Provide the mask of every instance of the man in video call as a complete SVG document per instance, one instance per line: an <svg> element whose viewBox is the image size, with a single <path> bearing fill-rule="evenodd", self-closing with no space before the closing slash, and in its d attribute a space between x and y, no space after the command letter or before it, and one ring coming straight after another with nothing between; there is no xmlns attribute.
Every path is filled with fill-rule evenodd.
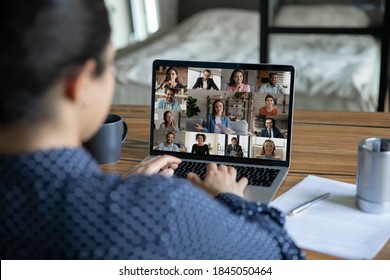
<svg viewBox="0 0 390 280"><path fill-rule="evenodd" d="M259 92L265 94L277 94L275 93L285 94L285 92L283 86L278 83L277 82L277 77L278 77L277 73L273 72L269 73L269 82L262 85L260 88Z"/></svg>
<svg viewBox="0 0 390 280"><path fill-rule="evenodd" d="M230 143L227 147L226 154L228 156L239 157L243 157L243 153L242 148L238 143L238 139L236 137L232 137L231 140L231 145Z"/></svg>
<svg viewBox="0 0 390 280"><path fill-rule="evenodd" d="M220 90L219 89L212 78L211 77L211 72L209 69L205 69L203 73L203 77L199 77L196 82L192 88L193 89L204 89L209 90L212 88L216 90Z"/></svg>
<svg viewBox="0 0 390 280"><path fill-rule="evenodd" d="M166 136L166 141L158 145L157 150L166 151L173 151L178 152L179 150L178 146L173 142L175 137L174 133L170 132L168 132Z"/></svg>
<svg viewBox="0 0 390 280"><path fill-rule="evenodd" d="M179 102L176 100L174 98L176 91L176 89L170 88L166 88L166 97L158 100L157 104L157 108L175 110L181 110L181 108Z"/></svg>
<svg viewBox="0 0 390 280"><path fill-rule="evenodd" d="M262 129L260 133L260 137L275 138L284 138L284 136L280 131L279 129L275 127L275 123L274 119L270 118L266 118L265 123L265 125L266 127Z"/></svg>

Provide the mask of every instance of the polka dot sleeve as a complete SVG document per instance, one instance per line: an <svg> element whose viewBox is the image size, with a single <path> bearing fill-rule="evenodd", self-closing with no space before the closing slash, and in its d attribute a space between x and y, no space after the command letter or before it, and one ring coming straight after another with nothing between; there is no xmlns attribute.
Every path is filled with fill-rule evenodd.
<svg viewBox="0 0 390 280"><path fill-rule="evenodd" d="M269 206L260 202L249 202L239 196L229 193L222 193L217 196L216 199L229 208L233 212L249 221L258 223L267 229L269 234L279 243L284 258L289 259L304 259L305 255L296 245L283 227L285 220L285 215L277 209Z"/></svg>

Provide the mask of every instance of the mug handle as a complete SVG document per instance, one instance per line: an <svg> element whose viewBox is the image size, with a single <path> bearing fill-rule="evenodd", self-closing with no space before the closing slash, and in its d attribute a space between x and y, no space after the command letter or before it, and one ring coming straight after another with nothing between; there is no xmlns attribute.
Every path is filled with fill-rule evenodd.
<svg viewBox="0 0 390 280"><path fill-rule="evenodd" d="M123 126L122 139L122 143L124 143L127 138L128 132L128 124L123 120L122 122Z"/></svg>

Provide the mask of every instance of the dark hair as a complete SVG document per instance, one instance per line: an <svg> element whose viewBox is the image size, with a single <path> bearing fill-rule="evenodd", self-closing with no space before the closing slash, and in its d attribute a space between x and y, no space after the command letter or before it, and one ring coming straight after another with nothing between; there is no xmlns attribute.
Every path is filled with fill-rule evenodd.
<svg viewBox="0 0 390 280"><path fill-rule="evenodd" d="M167 94L169 90L170 91L173 93L174 96L178 91L178 89L173 88L166 86L165 89L165 94Z"/></svg>
<svg viewBox="0 0 390 280"><path fill-rule="evenodd" d="M204 142L206 139L206 135L205 134L197 133L195 139L197 139L200 135L203 139Z"/></svg>
<svg viewBox="0 0 390 280"><path fill-rule="evenodd" d="M268 98L272 98L275 104L275 98L270 94L268 94L266 95L264 100L266 101Z"/></svg>
<svg viewBox="0 0 390 280"><path fill-rule="evenodd" d="M175 138L175 134L172 132L168 132L166 135L166 140L169 134L170 136L170 134L173 135L174 139Z"/></svg>
<svg viewBox="0 0 390 280"><path fill-rule="evenodd" d="M279 75L275 72L270 72L268 76L269 76L270 79L272 76L277 76Z"/></svg>
<svg viewBox="0 0 390 280"><path fill-rule="evenodd" d="M213 102L212 107L212 114L211 114L214 119L215 119L216 113L215 108L215 104L219 102L222 103L223 107L223 113L222 117L226 116L225 115L225 106L224 102L220 99L217 99Z"/></svg>
<svg viewBox="0 0 390 280"><path fill-rule="evenodd" d="M168 110L169 111L165 111L163 115L163 120L166 125L166 117L168 113L172 113L172 112Z"/></svg>
<svg viewBox="0 0 390 280"><path fill-rule="evenodd" d="M0 125L8 124L18 121L31 121L43 119L51 116L53 109L48 103L50 99L45 96L48 89L61 78L72 80L75 77L82 66L89 59L94 59L97 63L95 75L100 75L106 67L104 52L110 37L110 29L107 10L103 0L45 0L31 1L27 0L17 1L5 0L7 6L7 12L3 14L0 20L0 33L7 39L2 42L0 52L0 68L2 73L0 83Z"/></svg>
<svg viewBox="0 0 390 280"><path fill-rule="evenodd" d="M211 74L211 70L207 69L206 68L203 72L203 73L206 72L207 72Z"/></svg>
<svg viewBox="0 0 390 280"><path fill-rule="evenodd" d="M237 73L239 72L242 73L243 77L245 75L244 71L241 69L235 69L231 74L231 76L230 76L228 85L231 86L235 85L236 84L233 78L236 72Z"/></svg>
<svg viewBox="0 0 390 280"><path fill-rule="evenodd" d="M236 137L232 137L231 140L231 142L234 140L238 142L238 138Z"/></svg>
<svg viewBox="0 0 390 280"><path fill-rule="evenodd" d="M171 71L171 70L175 72L177 77L176 77L175 81L176 83L180 83L178 77L178 73L177 69L172 66L170 66L166 71L166 76L164 81L168 81L169 80L168 75L169 71Z"/></svg>

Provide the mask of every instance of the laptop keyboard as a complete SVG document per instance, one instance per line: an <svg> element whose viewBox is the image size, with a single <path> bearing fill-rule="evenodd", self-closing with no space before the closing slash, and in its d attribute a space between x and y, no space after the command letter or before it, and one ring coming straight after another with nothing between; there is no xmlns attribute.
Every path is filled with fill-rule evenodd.
<svg viewBox="0 0 390 280"><path fill-rule="evenodd" d="M248 178L249 183L247 184L262 187L270 187L272 183L278 174L280 170L278 169L259 167L252 167L229 165L225 166L231 166L236 168L237 172L237 181L244 177ZM187 161L183 161L175 171L175 176L180 177L186 178L187 173L191 171L195 173L202 179L204 179L206 172L206 167L207 163L201 162Z"/></svg>

